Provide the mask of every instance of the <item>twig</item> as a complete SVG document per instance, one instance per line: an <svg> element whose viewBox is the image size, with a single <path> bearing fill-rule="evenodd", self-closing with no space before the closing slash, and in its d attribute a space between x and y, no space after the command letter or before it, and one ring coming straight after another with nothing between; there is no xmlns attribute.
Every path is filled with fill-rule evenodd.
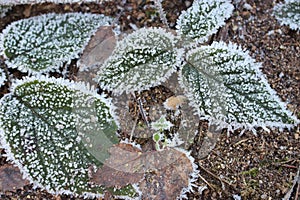
<svg viewBox="0 0 300 200"><path fill-rule="evenodd" d="M203 177L199 174L197 175L211 188L215 190L217 190L217 187L211 184Z"/></svg>
<svg viewBox="0 0 300 200"><path fill-rule="evenodd" d="M132 94L134 98L138 103L139 105L139 109L140 113L148 128L150 127L149 123L147 119L147 117L145 113L141 99L137 99L134 93L132 93Z"/></svg>
<svg viewBox="0 0 300 200"><path fill-rule="evenodd" d="M298 186L296 190L295 199L296 200L298 199L299 195L300 185L299 187L300 183L300 163L298 169L297 174L294 179L292 188L287 192L283 199L284 200L290 200L291 195L293 192L296 185L298 184Z"/></svg>
<svg viewBox="0 0 300 200"><path fill-rule="evenodd" d="M223 179L222 179L205 168L203 166L199 165L201 169L205 171L205 172L209 174L220 181L221 183L225 183L230 186L236 190L236 189L232 184L227 181Z"/></svg>

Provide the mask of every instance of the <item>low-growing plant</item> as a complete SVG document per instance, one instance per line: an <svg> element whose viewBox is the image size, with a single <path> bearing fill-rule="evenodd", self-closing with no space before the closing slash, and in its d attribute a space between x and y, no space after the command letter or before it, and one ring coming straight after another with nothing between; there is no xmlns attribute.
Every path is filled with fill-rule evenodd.
<svg viewBox="0 0 300 200"><path fill-rule="evenodd" d="M298 31L300 30L300 1L298 0L285 0L285 2L283 3L279 3L274 6L273 13L278 21L279 21L281 25L287 25L292 29Z"/></svg>
<svg viewBox="0 0 300 200"><path fill-rule="evenodd" d="M147 127L156 131L149 139L156 145L154 151L144 152L135 145L119 143L118 129L122 129L118 122L123 116L115 116L114 104L107 97L98 95L95 89L87 83L74 82L61 78L51 78L47 77L51 71L60 72L62 66L78 56L99 27L113 24L113 19L107 16L92 14L69 13L67 14L48 14L17 21L6 27L1 34L0 49L8 68L16 68L23 72L28 72L31 77L16 81L0 102L0 132L2 145L8 157L35 186L41 187L54 194L63 193L92 197L102 197L107 193L123 198L164 199L184 198L187 191L191 190L198 172L190 153L176 147L183 142L180 138L181 132L169 135L163 133L175 126L163 115ZM143 28L122 36L123 40L118 41L112 55L99 68L96 79L102 89L110 91L113 95L120 96L124 94L137 94L166 82L174 74L178 74L178 83L184 94L178 94L179 103L171 106L165 106L171 102L166 102L162 108L175 111L187 98L193 111L201 119L208 120L210 125L222 129L226 128L228 133L239 128L241 132L248 130L255 132L256 127L269 128L291 128L299 123L298 119L291 113L269 85L265 77L260 70L261 66L242 48L232 43L215 42L209 45L208 41L232 14L234 7L228 0L195 0L190 8L180 14L175 32L162 28ZM147 120L142 107L140 102L141 115ZM158 1L159 13L165 15ZM181 178L174 178L174 173L179 173ZM163 22L167 24L166 17L162 16Z"/></svg>

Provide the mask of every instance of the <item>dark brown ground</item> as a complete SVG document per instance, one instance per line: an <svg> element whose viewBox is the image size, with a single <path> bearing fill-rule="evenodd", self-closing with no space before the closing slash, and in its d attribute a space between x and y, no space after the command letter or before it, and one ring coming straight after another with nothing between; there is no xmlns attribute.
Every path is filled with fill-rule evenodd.
<svg viewBox="0 0 300 200"><path fill-rule="evenodd" d="M280 132L276 129L268 133L259 129L256 136L248 132L240 137L238 131L228 137L225 133L220 136L214 149L204 158L198 158L198 151L201 147L201 142L204 135L211 136L205 132L207 126L203 122L200 127L202 130L195 140L194 144L191 149L201 172L198 180L195 185L199 186L208 185L208 188L201 193L196 188L188 195L190 199L232 199L235 193L245 199L282 199L291 187L300 162L300 125L293 130ZM246 0L252 9L244 9L245 0L242 0L235 4L236 8L233 15L226 24L212 39L217 40L232 41L246 48L257 61L262 62L263 66L262 70L267 77L271 85L288 105L289 109L300 118L300 34L278 24L272 15L273 0ZM103 13L116 17L120 11L120 7L124 9L120 16L121 30L126 31L131 29L128 24L132 23L138 27L149 26L161 26L159 18L150 0L128 0L124 6L120 0L100 5L86 4L62 5L46 4L32 6L28 5L16 6L0 22L0 31L12 21L49 12L68 12L79 11L97 13ZM1 195L0 199L81 199L67 196L53 196L44 191L32 190L30 185L13 192L6 192ZM169 1L164 2L165 9L168 13L168 18L172 27L181 10L186 8L185 2L181 0ZM0 89L0 96L8 92L9 82ZM13 69L12 73L14 78L19 78L24 75ZM297 199L295 190L292 195L291 199ZM1 165L6 163L5 159L1 158Z"/></svg>

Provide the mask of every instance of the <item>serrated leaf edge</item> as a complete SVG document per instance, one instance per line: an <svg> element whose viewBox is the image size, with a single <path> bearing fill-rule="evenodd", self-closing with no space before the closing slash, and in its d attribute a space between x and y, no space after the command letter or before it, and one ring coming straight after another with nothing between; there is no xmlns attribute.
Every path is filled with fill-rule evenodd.
<svg viewBox="0 0 300 200"><path fill-rule="evenodd" d="M1 55L6 59L5 61L6 65L10 68L17 69L21 71L22 72L36 75L43 74L51 72L59 72L59 68L63 66L64 63L69 64L70 64L72 59L76 59L80 57L79 55L83 53L85 47L87 46L90 39L96 33L97 29L97 28L90 33L89 37L86 38L83 45L79 51L75 52L74 52L70 55L68 57L64 57L64 59L57 61L54 62L52 66L38 72L26 67L21 65L17 66L13 63L9 61L7 56L5 55L4 40L5 35L8 34L9 30L16 24L20 21L39 20L42 18L44 19L48 17L55 16L64 16L73 15L75 14L82 15L83 18L90 16L102 16L106 24L102 24L102 22L99 22L98 27L111 25L112 21L113 21L111 17L106 16L102 14L96 14L73 12L75 13L63 13L65 14L52 13L44 14L24 19L23 19L13 22L6 27L0 34L0 57Z"/></svg>
<svg viewBox="0 0 300 200"><path fill-rule="evenodd" d="M161 80L155 81L151 81L153 82L149 85L144 85L144 86L140 88L130 89L126 87L121 89L116 89L112 88L108 85L104 85L103 83L99 81L98 77L95 78L95 80L99 85L102 89L106 90L111 91L116 95L120 95L124 92L128 94L135 92L140 92L144 90L151 89L149 88L154 87L164 82L177 70L176 68L181 65L182 59L184 53L184 49L182 48L175 48L176 42L176 40L180 38L176 36L162 28L158 27L151 27L147 28L142 28L138 30L140 32L134 32L131 34L127 36L122 40L117 42L115 49L112 54L119 52L116 50L120 49L124 49L128 40L138 34L144 30L150 30L159 34L165 35L166 37L170 39L170 40L174 46L174 51L176 54L176 61L173 67L170 68L164 76L159 79ZM104 62L103 66L105 66L112 58L113 60L113 56L111 56ZM102 73L100 72L104 69L103 68L97 72L97 75ZM133 36L131 35L134 34Z"/></svg>
<svg viewBox="0 0 300 200"><path fill-rule="evenodd" d="M0 106L3 100L6 96L12 95L16 88L21 85L35 80L44 81L51 83L56 83L61 85L66 86L72 90L78 90L86 94L88 94L100 100L106 104L110 109L110 113L119 128L119 123L116 116L114 115L114 111L115 107L111 104L113 103L103 95L97 94L96 89L88 84L87 85L83 82L77 82L71 81L61 78L48 77L44 76L37 77L26 77L21 80L17 80L13 83L11 88L11 92L4 95L0 100ZM63 190L55 191L46 186L43 185L38 182L33 180L30 175L28 169L24 166L15 158L13 153L9 144L5 138L5 134L4 130L0 127L0 147L6 150L4 155L13 165L18 167L23 176L23 178L28 180L29 182L33 184L33 188L39 188L44 189L50 193L54 195L64 194L69 195L77 196L81 196L85 198L103 198L105 194L100 194L85 192L80 195L69 190ZM124 199L133 199L135 198L127 197ZM121 195L120 198L124 198ZM0 123L1 126L1 120Z"/></svg>
<svg viewBox="0 0 300 200"><path fill-rule="evenodd" d="M210 36L216 33L217 33L218 29L224 25L225 25L225 21L230 17L234 9L233 5L229 2L231 1L223 0L213 0L213 1L218 3L222 3L226 4L227 8L224 12L224 20L220 22L211 30L207 32L206 36L197 39L193 39L193 42L189 45L186 46L189 47L191 48L194 47L198 44L204 42L206 42ZM197 7L199 7L199 3L205 3L207 4L213 2L210 0L195 0L192 5L192 6L187 9L188 10L183 10L179 16L176 23L176 31L180 36L184 36L180 28L181 26L181 22L188 13L189 12L193 12L193 13L197 12Z"/></svg>
<svg viewBox="0 0 300 200"><path fill-rule="evenodd" d="M291 111L287 109L287 104L281 100L274 89L272 89L268 82L266 77L260 69L262 66L262 64L258 62L255 62L253 67L257 74L261 79L261 80L265 85L267 90L271 95L273 99L279 103L281 109L286 111L287 116L294 120L295 124L289 124L276 122L272 122L268 121L264 123L240 123L236 122L228 123L214 118L201 112L196 104L193 100L193 94L185 89L184 90L185 95L187 96L190 101L189 104L194 109L194 114L199 116L201 120L208 120L210 124L218 125L218 129L226 128L228 133L232 132L238 129L242 129L242 133L247 130L252 131L255 135L256 131L255 128L260 127L268 131L267 127L274 128L279 128L281 132L283 128L291 129L300 123L300 121ZM242 48L242 47L230 42L228 44L222 41L218 42L214 42L209 46L202 46L189 51L186 55L186 59L191 55L199 50L199 49L207 47L212 48L228 48L232 51L241 54L242 51L246 60L250 59L253 60L253 58L249 55L248 51ZM180 72L178 79L179 83L182 88L186 88L183 82L183 78Z"/></svg>

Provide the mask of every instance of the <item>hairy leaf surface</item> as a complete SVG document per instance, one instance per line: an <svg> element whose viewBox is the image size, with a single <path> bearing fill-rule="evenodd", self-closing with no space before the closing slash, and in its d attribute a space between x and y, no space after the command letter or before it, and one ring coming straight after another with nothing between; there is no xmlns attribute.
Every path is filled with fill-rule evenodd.
<svg viewBox="0 0 300 200"><path fill-rule="evenodd" d="M176 28L180 35L188 42L203 42L207 41L208 37L217 32L218 28L219 28L225 24L225 20L229 18L234 8L230 1L226 0L197 0L193 2L192 6L181 14L178 19Z"/></svg>
<svg viewBox="0 0 300 200"><path fill-rule="evenodd" d="M186 90L187 95L200 116L210 120L223 128L225 127L231 129L243 128L252 129L255 127L264 127L268 126L275 127L291 127L299 122L285 106L268 84L267 81L259 69L262 66L258 63L239 47L235 45L215 42L210 46L203 46L189 52L187 56L187 61L182 70L181 75L181 83Z"/></svg>
<svg viewBox="0 0 300 200"><path fill-rule="evenodd" d="M285 3L280 3L276 4L273 10L273 13L278 21L279 21L281 25L288 25L291 29L300 31L300 1L298 0L286 0Z"/></svg>
<svg viewBox="0 0 300 200"><path fill-rule="evenodd" d="M103 67L98 73L98 80L100 85L104 88L115 92L116 93L121 93L125 91L128 93L135 91L141 91L157 85L171 75L171 73L175 70L178 63L178 59L180 59L180 51L175 47L176 39L173 35L160 28L143 28L129 35L117 44L112 56L107 60Z"/></svg>
<svg viewBox="0 0 300 200"><path fill-rule="evenodd" d="M12 160L21 170L30 181L36 185L46 189L52 193L72 193L84 195L86 192L100 196L105 187L99 187L89 186L88 168L91 164L101 167L104 160L109 156L107 149L119 141L116 135L117 125L112 113L111 105L108 101L91 89L82 84L59 79L41 77L38 79L26 79L15 85L11 93L4 96L0 103L0 131L3 145L8 153L8 158ZM126 190L125 195L135 192Z"/></svg>
<svg viewBox="0 0 300 200"><path fill-rule="evenodd" d="M7 28L3 30L2 38L0 40L0 49L7 59L6 62L9 67L16 68L24 72L37 73L41 73L51 71L57 71L65 62L69 62L73 59L77 57L89 40L91 35L96 31L99 26L103 25L107 25L112 21L111 18L101 15L76 13L56 14L52 13L20 20L12 23Z"/></svg>

